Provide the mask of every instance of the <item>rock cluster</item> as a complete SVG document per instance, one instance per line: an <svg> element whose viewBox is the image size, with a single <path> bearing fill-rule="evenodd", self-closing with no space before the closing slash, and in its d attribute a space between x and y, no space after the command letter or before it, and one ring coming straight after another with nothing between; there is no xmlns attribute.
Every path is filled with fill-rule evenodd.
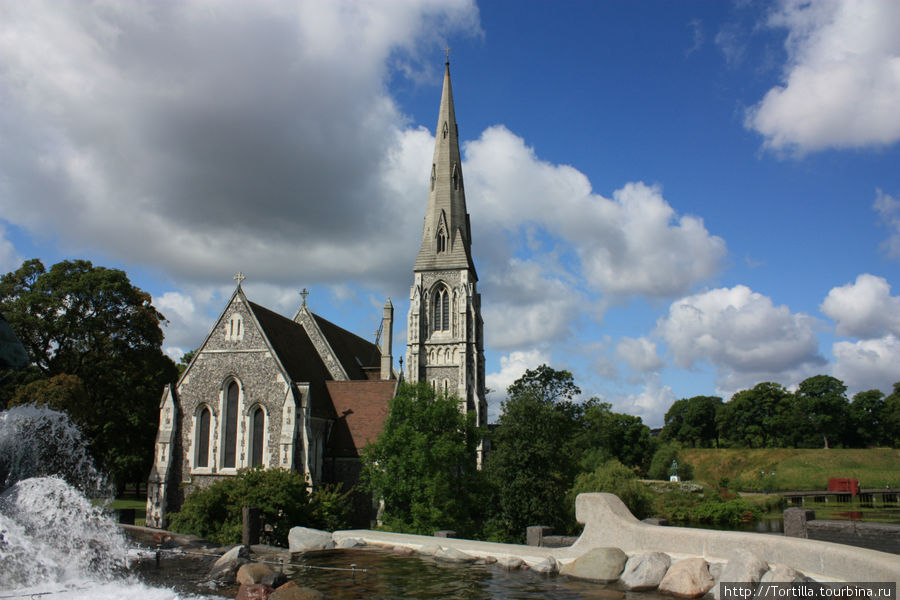
<svg viewBox="0 0 900 600"><path fill-rule="evenodd" d="M696 557L673 561L669 555L661 552L651 552L637 553L628 558L619 548L594 548L573 561L562 566L560 574L606 583L616 581L621 588L631 591L645 591L657 589L661 592L684 598L694 598L710 593L718 600L719 596L719 581L754 583L770 581L788 582L807 581L812 580L796 571L777 564L771 567L759 557L745 550L736 550L726 563L709 564L704 558Z"/></svg>

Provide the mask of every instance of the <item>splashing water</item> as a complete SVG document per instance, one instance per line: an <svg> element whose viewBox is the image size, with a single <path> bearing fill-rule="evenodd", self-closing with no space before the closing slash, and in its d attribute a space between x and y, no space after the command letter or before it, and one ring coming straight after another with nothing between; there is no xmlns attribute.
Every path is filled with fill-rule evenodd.
<svg viewBox="0 0 900 600"><path fill-rule="evenodd" d="M28 405L13 408L0 414L0 492L25 479L53 475L57 475L91 497L110 497L111 490L105 477L96 468L78 427L71 422L66 414L46 408Z"/></svg>
<svg viewBox="0 0 900 600"><path fill-rule="evenodd" d="M110 488L106 479L96 468L88 452L80 431L64 414L44 408L24 406L0 413L0 597L11 591L15 597L47 594L46 598L84 600L134 598L153 600L172 600L180 597L172 590L147 586L124 573L129 561L130 545L116 524L88 498L110 497Z"/></svg>

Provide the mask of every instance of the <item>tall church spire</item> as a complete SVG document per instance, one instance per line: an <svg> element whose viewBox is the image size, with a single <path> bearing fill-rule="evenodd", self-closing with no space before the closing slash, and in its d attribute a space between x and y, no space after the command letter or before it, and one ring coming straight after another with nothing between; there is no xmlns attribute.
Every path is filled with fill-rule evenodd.
<svg viewBox="0 0 900 600"><path fill-rule="evenodd" d="M463 410L475 412L478 425L485 426L487 422L484 377L483 324L480 309L480 295L477 290L477 276L471 254L471 234L459 148L459 136L455 116L448 60L445 68L442 94L435 136L435 145L421 246L414 267L414 282L411 288L406 361L407 379L412 382L423 381L433 386L437 391L459 397Z"/></svg>
<svg viewBox="0 0 900 600"><path fill-rule="evenodd" d="M468 268L475 272L471 254L471 235L465 197L465 190L460 157L458 128L456 123L448 59L445 68L441 101L435 135L435 146L430 176L428 202L423 230L422 244L415 265L416 270L425 269Z"/></svg>

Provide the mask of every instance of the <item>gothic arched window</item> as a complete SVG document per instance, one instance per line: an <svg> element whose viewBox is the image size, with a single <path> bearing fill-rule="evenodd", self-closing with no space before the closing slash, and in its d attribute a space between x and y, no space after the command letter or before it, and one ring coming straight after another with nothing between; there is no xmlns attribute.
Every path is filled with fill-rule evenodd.
<svg viewBox="0 0 900 600"><path fill-rule="evenodd" d="M447 239L446 234L443 228L438 232L436 240L436 251L439 253L444 252L446 249L447 243L446 245Z"/></svg>
<svg viewBox="0 0 900 600"><path fill-rule="evenodd" d="M197 421L196 450L196 459L195 466L202 468L209 467L209 449L211 412L205 405L200 412Z"/></svg>
<svg viewBox="0 0 900 600"><path fill-rule="evenodd" d="M233 341L242 340L244 331L243 330L242 316L238 313L233 313L230 318L230 320L226 325L226 340Z"/></svg>
<svg viewBox="0 0 900 600"><path fill-rule="evenodd" d="M236 381L233 380L227 385L225 397L223 442L222 457L222 464L223 468L236 468L237 435L238 409L239 393L239 387Z"/></svg>
<svg viewBox="0 0 900 600"><path fill-rule="evenodd" d="M449 290L441 286L434 294L432 307L433 313L433 329L436 331L442 331L449 330L450 326L450 299Z"/></svg>
<svg viewBox="0 0 900 600"><path fill-rule="evenodd" d="M263 463L265 424L265 414L262 407L258 407L253 411L251 419L251 429L252 433L251 440L251 450L250 454L251 460L251 467L262 466Z"/></svg>

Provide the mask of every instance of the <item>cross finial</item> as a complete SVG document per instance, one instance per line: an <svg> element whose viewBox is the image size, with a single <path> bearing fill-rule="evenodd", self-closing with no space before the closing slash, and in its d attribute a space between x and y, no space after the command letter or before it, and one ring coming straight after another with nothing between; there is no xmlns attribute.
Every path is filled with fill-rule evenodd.
<svg viewBox="0 0 900 600"><path fill-rule="evenodd" d="M241 286L242 281L247 278L243 275L243 273L242 272L238 272L233 278L237 282L238 286Z"/></svg>
<svg viewBox="0 0 900 600"><path fill-rule="evenodd" d="M307 296L309 295L309 291L305 288L299 293L302 297L302 305L306 307L307 301Z"/></svg>
<svg viewBox="0 0 900 600"><path fill-rule="evenodd" d="M448 44L445 49L446 53L446 64L449 65L449 57L451 48Z"/></svg>

